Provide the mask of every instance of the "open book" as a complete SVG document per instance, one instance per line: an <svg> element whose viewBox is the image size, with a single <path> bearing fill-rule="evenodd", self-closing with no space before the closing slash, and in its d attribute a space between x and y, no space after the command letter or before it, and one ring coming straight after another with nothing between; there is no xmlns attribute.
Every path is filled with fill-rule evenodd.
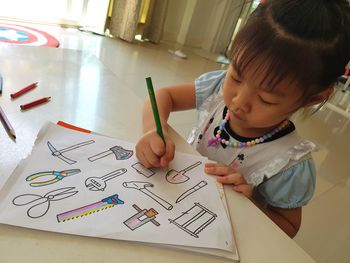
<svg viewBox="0 0 350 263"><path fill-rule="evenodd" d="M216 183L215 178L204 174L203 167L207 159L199 156L185 154L177 152L168 169L149 169L139 163L135 155L134 144L116 139L91 133L85 133L65 128L48 122L40 131L31 153L26 159L21 161L0 192L0 223L48 231L78 235L140 242L149 244L193 251L235 260L239 260L222 187Z"/></svg>

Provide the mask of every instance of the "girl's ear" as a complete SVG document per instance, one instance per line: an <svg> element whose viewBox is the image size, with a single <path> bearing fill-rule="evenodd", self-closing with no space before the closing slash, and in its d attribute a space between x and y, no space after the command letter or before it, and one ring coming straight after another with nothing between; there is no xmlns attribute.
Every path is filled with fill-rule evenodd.
<svg viewBox="0 0 350 263"><path fill-rule="evenodd" d="M325 101L325 100L329 98L334 91L334 87L333 85L331 86L319 93L311 97L308 101L303 107L309 107L320 103Z"/></svg>

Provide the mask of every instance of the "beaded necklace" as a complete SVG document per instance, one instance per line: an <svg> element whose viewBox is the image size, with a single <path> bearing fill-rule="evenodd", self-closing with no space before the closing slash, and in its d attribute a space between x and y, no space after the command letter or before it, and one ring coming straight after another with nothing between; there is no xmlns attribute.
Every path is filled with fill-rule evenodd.
<svg viewBox="0 0 350 263"><path fill-rule="evenodd" d="M284 120L281 124L272 131L260 137L247 142L233 142L229 140L222 139L221 136L222 131L229 120L230 116L228 110L225 116L225 117L219 126L219 130L217 132L215 137L212 137L208 139L208 146L212 146L214 147L221 143L233 148L243 148L253 146L257 144L259 144L270 138L285 128L289 125L289 121L288 120Z"/></svg>

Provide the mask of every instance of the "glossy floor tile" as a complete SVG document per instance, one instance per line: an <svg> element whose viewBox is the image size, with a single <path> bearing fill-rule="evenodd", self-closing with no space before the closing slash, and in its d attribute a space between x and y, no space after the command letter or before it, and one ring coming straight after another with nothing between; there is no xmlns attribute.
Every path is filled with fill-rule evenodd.
<svg viewBox="0 0 350 263"><path fill-rule="evenodd" d="M294 240L318 262L350 262L350 175L349 169L350 155L350 119L327 107L323 107L319 112L304 120L296 117L295 122L301 135L315 142L318 146L318 151L313 154L316 163L318 174L317 187L315 195L311 202L304 209L302 227ZM147 95L145 83L145 77L151 76L155 88L185 82L191 82L201 74L208 71L222 69L227 67L207 58L211 56L202 57L193 52L185 49L188 59L184 60L172 55L167 51L172 46L168 44L155 45L145 42L138 42L131 44L121 40L108 38L71 29L66 29L55 27L28 25L36 28L45 30L55 36L61 43L60 48L76 49L92 53L121 80L120 85L124 85L143 100ZM197 113L193 110L188 112L176 112L170 118L170 123L182 136L186 137L196 119Z"/></svg>

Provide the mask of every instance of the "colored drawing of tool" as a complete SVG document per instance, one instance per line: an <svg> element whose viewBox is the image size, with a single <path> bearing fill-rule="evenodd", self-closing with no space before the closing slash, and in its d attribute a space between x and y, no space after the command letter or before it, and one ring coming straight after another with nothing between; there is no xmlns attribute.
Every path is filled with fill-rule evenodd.
<svg viewBox="0 0 350 263"><path fill-rule="evenodd" d="M217 215L209 210L205 207L198 203L195 203L193 207L192 207L188 210L182 213L181 215L174 219L169 219L169 222L175 225L192 236L198 238L199 238L198 234L209 225L217 218Z"/></svg>
<svg viewBox="0 0 350 263"><path fill-rule="evenodd" d="M89 190L94 191L104 191L107 185L106 186L106 181L110 180L119 176L127 172L127 169L123 168L122 168L111 172L103 176L99 177L90 177L85 180L85 185Z"/></svg>
<svg viewBox="0 0 350 263"><path fill-rule="evenodd" d="M122 184L125 188L129 188L138 190L140 191L151 198L165 208L165 209L170 210L174 207L169 203L163 199L156 195L154 193L147 189L149 187L153 187L154 185L150 183L146 182L131 181L129 182L125 182Z"/></svg>
<svg viewBox="0 0 350 263"><path fill-rule="evenodd" d="M185 175L186 173L187 172L198 166L203 162L199 161L189 166L182 170L178 171L172 169L166 173L166 179L169 183L176 184L183 183L190 179L189 178L189 177Z"/></svg>
<svg viewBox="0 0 350 263"><path fill-rule="evenodd" d="M64 156L63 153L74 150L87 145L91 144L95 142L94 140L90 140L88 141L82 142L68 147L60 150L57 150L48 140L47 144L53 156L57 157L67 163L71 165L75 163L76 163L76 161L68 158L69 157Z"/></svg>
<svg viewBox="0 0 350 263"><path fill-rule="evenodd" d="M19 206L24 206L29 204L33 204L27 211L28 217L33 218L38 218L44 216L48 211L50 207L51 202L61 200L72 196L78 193L78 191L73 191L76 187L66 187L51 191L42 196L35 194L23 194L16 197L12 201L14 205Z"/></svg>
<svg viewBox="0 0 350 263"><path fill-rule="evenodd" d="M117 160L124 160L129 158L133 155L133 151L131 150L124 149L123 147L119 146L116 146L112 147L108 150L100 153L96 155L89 157L88 160L92 162L105 157L109 155L114 154Z"/></svg>
<svg viewBox="0 0 350 263"><path fill-rule="evenodd" d="M49 185L57 182L67 177L81 172L81 170L79 169L69 169L71 170L55 171L49 171L39 172L31 175L26 178L26 181L32 181L38 178L44 179L41 177L48 177L48 178L52 177L51 179L47 180L39 181L30 183L30 186L35 187L37 187Z"/></svg>
<svg viewBox="0 0 350 263"><path fill-rule="evenodd" d="M186 197L190 195L207 185L207 182L203 181L202 181L198 183L194 186L183 193L177 198L176 203L180 202L181 201L186 198Z"/></svg>
<svg viewBox="0 0 350 263"><path fill-rule="evenodd" d="M156 226L160 226L160 223L155 220L156 216L158 213L155 209L151 208L147 210L148 209L140 209L135 203L131 206L136 209L139 212L129 218L125 221L123 222L129 229L134 230L143 225L149 222L153 223Z"/></svg>
<svg viewBox="0 0 350 263"><path fill-rule="evenodd" d="M119 199L117 194L110 196L101 200L101 201L97 202L78 208L62 213L57 215L57 218L58 222L63 222L77 218L89 215L115 206L116 205L124 204L124 201L123 201Z"/></svg>
<svg viewBox="0 0 350 263"><path fill-rule="evenodd" d="M133 168L140 174L141 174L148 178L154 175L155 173L154 171L150 169L145 167L144 165L138 162L130 166Z"/></svg>

